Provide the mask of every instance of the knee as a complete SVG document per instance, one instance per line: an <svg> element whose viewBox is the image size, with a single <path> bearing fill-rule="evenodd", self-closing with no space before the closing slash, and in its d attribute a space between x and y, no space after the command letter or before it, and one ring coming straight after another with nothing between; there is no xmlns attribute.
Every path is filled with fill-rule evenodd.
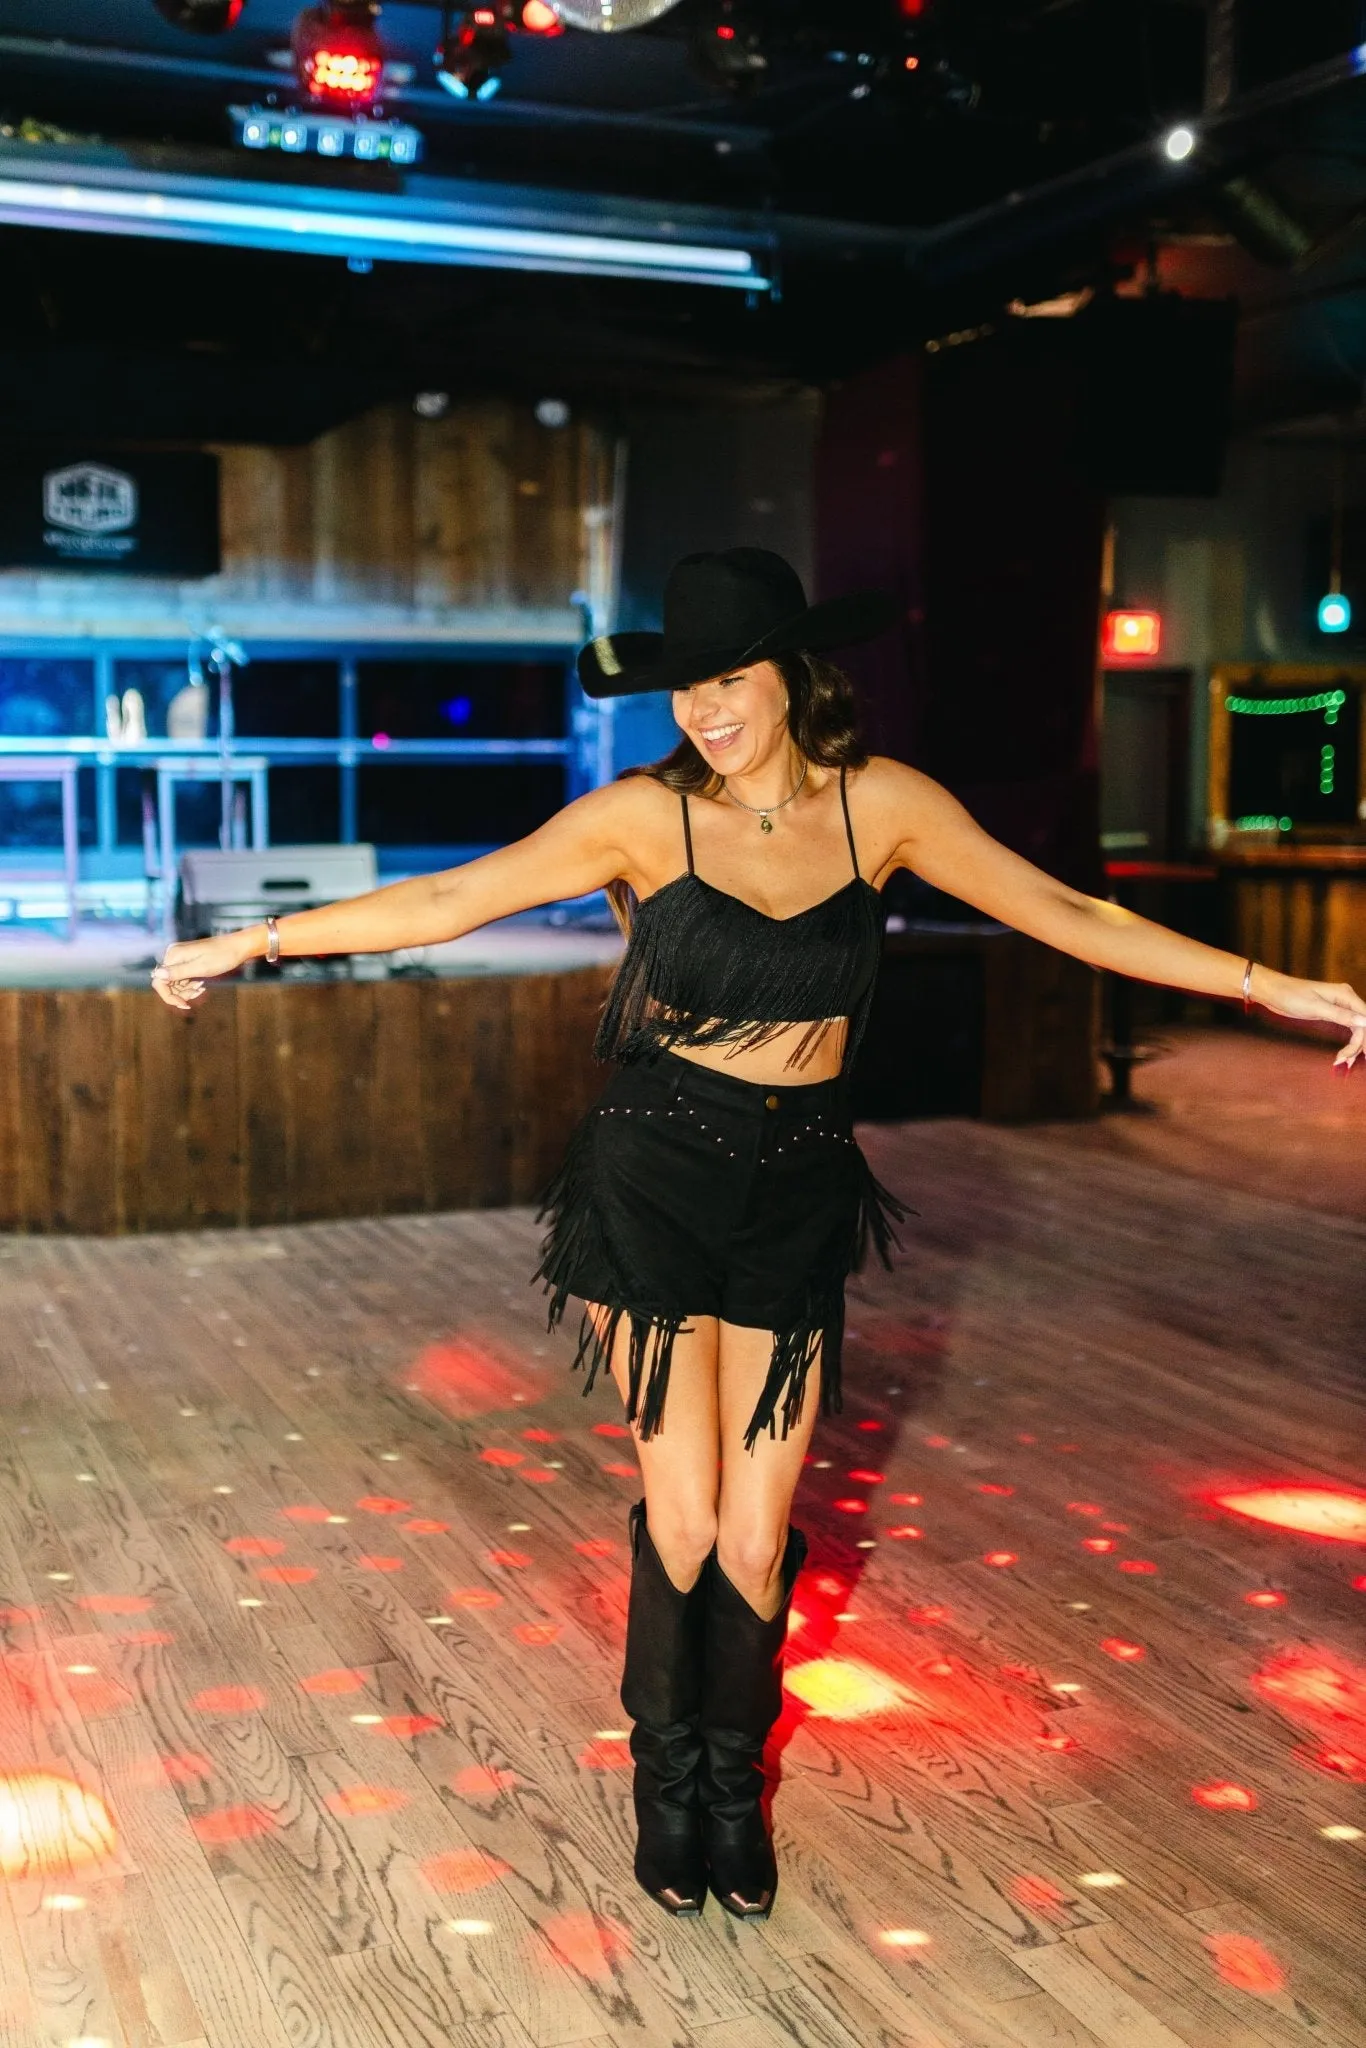
<svg viewBox="0 0 1366 2048"><path fill-rule="evenodd" d="M740 1588L769 1585L778 1577L786 1548L787 1529L753 1522L734 1523L722 1517L717 1538L718 1560L729 1578Z"/></svg>
<svg viewBox="0 0 1366 2048"><path fill-rule="evenodd" d="M680 1501L660 1504L650 1503L647 1512L647 1526L655 1549L676 1583L691 1582L707 1559L717 1540L717 1519L714 1507L705 1501Z"/></svg>

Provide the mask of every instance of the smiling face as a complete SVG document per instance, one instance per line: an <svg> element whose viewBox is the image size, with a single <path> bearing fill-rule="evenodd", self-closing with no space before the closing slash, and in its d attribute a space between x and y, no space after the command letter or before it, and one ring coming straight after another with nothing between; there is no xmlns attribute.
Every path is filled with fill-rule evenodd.
<svg viewBox="0 0 1366 2048"><path fill-rule="evenodd" d="M788 740L787 688L774 662L766 661L721 675L671 695L674 720L708 764L721 776L743 776L758 771L777 756Z"/></svg>

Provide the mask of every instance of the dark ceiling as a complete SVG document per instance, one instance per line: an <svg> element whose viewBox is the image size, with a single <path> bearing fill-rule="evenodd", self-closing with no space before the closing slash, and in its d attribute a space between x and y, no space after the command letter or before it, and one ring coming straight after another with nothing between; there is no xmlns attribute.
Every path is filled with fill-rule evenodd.
<svg viewBox="0 0 1366 2048"><path fill-rule="evenodd" d="M431 60L440 9L387 3L380 24L390 69L385 109L422 129L430 174L896 228L905 242L896 260L828 248L786 268L780 304L697 287L383 264L359 277L337 259L0 228L0 432L104 429L137 438L303 438L378 397L430 386L629 397L737 392L826 379L878 356L1000 319L1007 301L1158 279L1198 296L1236 295L1244 311L1237 408L1244 425L1359 414L1366 366L1366 170L1361 85L1346 54L1366 41L1364 0L1236 0L813 0L686 0L647 29L610 35L517 36L501 94L485 106L461 104L436 88ZM288 45L293 0L248 0L237 27L220 37L190 36L164 21L149 0L0 0L0 120L40 151L95 138L212 175L245 175L230 145L227 105L288 99L290 75L270 60ZM755 31L766 63L750 91L730 93L698 69L695 44L724 20ZM1209 143L1191 177L1154 177L1157 138L1179 118L1198 123ZM307 176L354 179L358 169L313 163Z"/></svg>

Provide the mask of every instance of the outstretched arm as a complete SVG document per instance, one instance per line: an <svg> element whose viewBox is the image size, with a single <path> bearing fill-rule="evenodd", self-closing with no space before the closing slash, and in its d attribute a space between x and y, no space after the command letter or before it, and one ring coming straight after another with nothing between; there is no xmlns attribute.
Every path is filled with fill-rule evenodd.
<svg viewBox="0 0 1366 2048"><path fill-rule="evenodd" d="M522 910L592 892L623 873L631 813L640 801L628 783L594 791L564 808L528 837L454 869L397 883L351 899L282 917L278 923L281 956L381 952L445 941ZM266 926L256 925L216 938L173 943L153 978L158 993L171 1006L186 1011L203 992L205 980L230 972L267 951Z"/></svg>
<svg viewBox="0 0 1366 2048"><path fill-rule="evenodd" d="M992 839L947 791L927 777L897 763L895 789L889 786L884 800L892 804L899 838L895 859L934 885L1015 929L1093 965L1136 978L1225 999L1241 1000L1246 962L1241 957L1187 937L1111 903L1087 895L1056 880ZM1252 976L1251 999L1279 1015L1340 1025L1350 1034L1334 1063L1350 1067L1366 1050L1366 1000L1348 985L1310 982L1256 963Z"/></svg>

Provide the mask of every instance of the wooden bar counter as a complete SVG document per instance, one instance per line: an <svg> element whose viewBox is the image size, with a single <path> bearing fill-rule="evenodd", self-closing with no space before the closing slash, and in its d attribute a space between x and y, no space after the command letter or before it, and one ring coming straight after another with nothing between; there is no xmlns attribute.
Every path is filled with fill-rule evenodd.
<svg viewBox="0 0 1366 2048"><path fill-rule="evenodd" d="M1215 855L1225 896L1225 922L1230 949L1289 974L1366 988L1366 843L1337 843L1228 846Z"/></svg>

